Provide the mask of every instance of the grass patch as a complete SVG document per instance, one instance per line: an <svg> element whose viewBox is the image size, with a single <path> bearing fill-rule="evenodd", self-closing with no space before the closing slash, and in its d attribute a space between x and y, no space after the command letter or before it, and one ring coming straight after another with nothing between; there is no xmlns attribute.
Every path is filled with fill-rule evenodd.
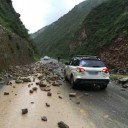
<svg viewBox="0 0 128 128"><path fill-rule="evenodd" d="M120 75L114 74L110 74L110 79L116 81L114 80L118 80L122 78L126 78L127 77L128 79L128 75Z"/></svg>

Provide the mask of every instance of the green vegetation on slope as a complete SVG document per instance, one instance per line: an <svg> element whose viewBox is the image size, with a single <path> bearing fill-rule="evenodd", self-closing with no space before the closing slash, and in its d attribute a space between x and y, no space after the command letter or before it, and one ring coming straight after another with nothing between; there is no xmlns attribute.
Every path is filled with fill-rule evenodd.
<svg viewBox="0 0 128 128"><path fill-rule="evenodd" d="M27 39L28 38L28 34L27 30L23 24L20 20L20 18L19 20L20 14L16 13L12 5L12 1L10 0L0 0L0 25L1 25L14 32L20 36Z"/></svg>
<svg viewBox="0 0 128 128"><path fill-rule="evenodd" d="M118 37L122 35L128 37L128 0L109 0L105 2L91 11L91 12L88 16L83 23L85 24L81 27L84 28L86 28L87 33L87 37L86 41L83 41L83 46L76 49L79 52L89 54L97 54L102 47L112 44ZM77 31L76 35L77 37L77 33L78 33Z"/></svg>
<svg viewBox="0 0 128 128"><path fill-rule="evenodd" d="M50 25L41 33L34 39L35 43L36 44L39 51L41 55L48 54L46 55L54 56L54 57L59 55L62 56L69 56L69 51L70 51L68 42L75 36L74 33L80 28L83 21L88 14L91 10L93 8L97 5L101 3L101 2L105 0L87 0L83 2L76 6L67 14L62 17L57 21Z"/></svg>

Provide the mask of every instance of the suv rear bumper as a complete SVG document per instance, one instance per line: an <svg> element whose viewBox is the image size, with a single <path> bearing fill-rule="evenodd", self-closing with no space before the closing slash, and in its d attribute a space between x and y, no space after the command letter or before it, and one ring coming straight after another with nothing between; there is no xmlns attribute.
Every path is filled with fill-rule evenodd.
<svg viewBox="0 0 128 128"><path fill-rule="evenodd" d="M86 84L84 83L91 84L102 84L107 85L108 84L110 80L108 79L78 79L74 82L77 84Z"/></svg>

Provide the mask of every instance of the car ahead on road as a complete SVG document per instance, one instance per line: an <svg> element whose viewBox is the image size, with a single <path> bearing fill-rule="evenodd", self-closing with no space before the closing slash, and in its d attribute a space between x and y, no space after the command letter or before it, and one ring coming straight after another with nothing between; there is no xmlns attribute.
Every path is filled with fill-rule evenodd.
<svg viewBox="0 0 128 128"><path fill-rule="evenodd" d="M45 56L44 55L43 60L49 60L51 58L47 56Z"/></svg>
<svg viewBox="0 0 128 128"><path fill-rule="evenodd" d="M109 71L108 69L102 61L96 56L89 56L83 55L80 55L73 57L68 64L66 63L64 70L64 76L66 80L69 80L72 86L72 88L75 88L79 85L77 84L85 85L83 84L87 85L86 84L97 86L100 86L100 89L106 89L109 82Z"/></svg>

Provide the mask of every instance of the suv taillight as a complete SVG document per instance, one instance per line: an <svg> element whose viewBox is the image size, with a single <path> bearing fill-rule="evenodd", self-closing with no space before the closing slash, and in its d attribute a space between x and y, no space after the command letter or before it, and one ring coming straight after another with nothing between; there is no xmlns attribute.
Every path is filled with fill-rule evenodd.
<svg viewBox="0 0 128 128"><path fill-rule="evenodd" d="M83 68L78 68L77 71L80 72L84 72L86 70Z"/></svg>
<svg viewBox="0 0 128 128"><path fill-rule="evenodd" d="M109 72L108 68L104 68L102 71L105 73L109 73Z"/></svg>

